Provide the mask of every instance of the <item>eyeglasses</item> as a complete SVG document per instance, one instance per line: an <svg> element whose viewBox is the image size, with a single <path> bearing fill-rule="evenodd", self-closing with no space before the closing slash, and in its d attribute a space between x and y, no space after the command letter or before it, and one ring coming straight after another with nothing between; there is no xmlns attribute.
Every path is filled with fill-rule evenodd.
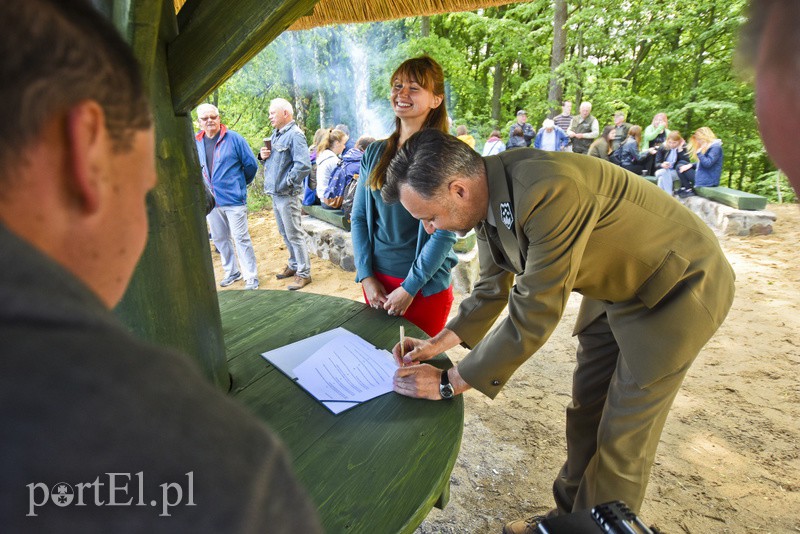
<svg viewBox="0 0 800 534"><path fill-rule="evenodd" d="M211 116L203 117L199 117L199 120L202 122L206 122L210 120L217 120L219 117L219 115L209 115Z"/></svg>

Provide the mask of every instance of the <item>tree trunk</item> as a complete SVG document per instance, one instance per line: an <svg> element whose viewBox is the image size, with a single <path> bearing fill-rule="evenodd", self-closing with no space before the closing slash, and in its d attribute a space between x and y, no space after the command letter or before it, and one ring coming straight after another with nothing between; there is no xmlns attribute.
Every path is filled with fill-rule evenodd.
<svg viewBox="0 0 800 534"><path fill-rule="evenodd" d="M567 0L555 0L554 6L553 29L553 42L551 55L550 72L551 70L548 93L548 100L551 106L551 114L555 114L562 102L563 94L563 85L556 72L559 66L564 62L566 55L566 42L567 32L566 28L567 14Z"/></svg>
<svg viewBox="0 0 800 534"><path fill-rule="evenodd" d="M501 120L501 97L504 78L504 72L502 64L499 61L494 64L493 82L493 86L491 102L491 111L493 123L496 126L500 124Z"/></svg>
<svg viewBox="0 0 800 534"><path fill-rule="evenodd" d="M305 122L305 109L303 101L303 95L298 82L297 53L297 44L295 32L288 32L292 82L294 99L295 119L298 125L304 126Z"/></svg>
<svg viewBox="0 0 800 534"><path fill-rule="evenodd" d="M430 21L430 17L424 15L421 19L421 25L420 27L421 37L428 37L430 34L431 25Z"/></svg>
<svg viewBox="0 0 800 534"><path fill-rule="evenodd" d="M314 73L317 90L319 110L319 124L320 128L324 128L326 124L325 115L326 110L325 99L325 94L323 90L319 75L320 67L318 48L316 42L314 42L313 48Z"/></svg>

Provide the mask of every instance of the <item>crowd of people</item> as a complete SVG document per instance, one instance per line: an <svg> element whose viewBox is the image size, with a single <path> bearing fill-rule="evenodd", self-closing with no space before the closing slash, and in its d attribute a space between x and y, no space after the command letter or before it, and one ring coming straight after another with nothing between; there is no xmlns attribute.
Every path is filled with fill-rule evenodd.
<svg viewBox="0 0 800 534"><path fill-rule="evenodd" d="M598 119L591 114L592 104L588 102L581 103L578 115L571 116L572 102L564 101L560 114L544 119L538 132L527 122L527 111L519 110L516 115L516 121L509 129L508 142L504 143L498 130L494 130L484 145L482 156L494 155L509 149L529 146L546 151L565 151L592 156L611 162L637 174L654 177L660 189L680 197L694 196L694 187L714 187L719 185L722 173L723 155L722 142L709 127L701 127L686 141L677 131L668 129L668 119L666 113L657 113L645 128L627 123L625 111L614 112L613 122L600 129ZM471 148L475 146L475 139L469 135ZM459 126L465 135L467 128ZM465 140L464 134L459 134L459 139Z"/></svg>

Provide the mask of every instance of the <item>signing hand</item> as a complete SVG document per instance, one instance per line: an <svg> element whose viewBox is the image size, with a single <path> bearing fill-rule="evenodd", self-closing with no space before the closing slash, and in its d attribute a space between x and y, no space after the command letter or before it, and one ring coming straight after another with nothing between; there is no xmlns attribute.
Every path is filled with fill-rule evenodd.
<svg viewBox="0 0 800 534"><path fill-rule="evenodd" d="M441 381L441 375L442 371L428 364L413 365L415 366L397 368L394 378L394 391L400 394L411 397L433 400L441 400L441 396L439 388Z"/></svg>
<svg viewBox="0 0 800 534"><path fill-rule="evenodd" d="M414 297L403 288L400 286L390 293L387 297L382 307L387 311L389 315L399 316L403 315L411 304Z"/></svg>
<svg viewBox="0 0 800 534"><path fill-rule="evenodd" d="M401 357L400 343L397 343L392 350L395 361L400 367L413 365L431 359L439 353L429 339L425 340L409 337L405 337L404 341L404 356Z"/></svg>
<svg viewBox="0 0 800 534"><path fill-rule="evenodd" d="M368 301L371 306L377 309L383 307L386 301L386 293L384 287L375 277L371 276L362 280L362 285Z"/></svg>

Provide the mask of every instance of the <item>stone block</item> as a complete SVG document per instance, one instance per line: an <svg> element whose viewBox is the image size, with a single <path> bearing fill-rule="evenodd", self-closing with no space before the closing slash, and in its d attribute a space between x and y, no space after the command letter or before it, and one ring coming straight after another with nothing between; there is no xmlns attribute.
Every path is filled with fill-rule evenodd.
<svg viewBox="0 0 800 534"><path fill-rule="evenodd" d="M695 213L718 234L743 236L750 235L767 235L773 232L773 224L777 218L774 212L763 210L740 210L700 196L693 196L679 200L686 206Z"/></svg>
<svg viewBox="0 0 800 534"><path fill-rule="evenodd" d="M306 233L306 239L310 253L329 261L350 272L355 272L355 267L352 241L350 233L329 223L310 216L302 216L301 224Z"/></svg>

